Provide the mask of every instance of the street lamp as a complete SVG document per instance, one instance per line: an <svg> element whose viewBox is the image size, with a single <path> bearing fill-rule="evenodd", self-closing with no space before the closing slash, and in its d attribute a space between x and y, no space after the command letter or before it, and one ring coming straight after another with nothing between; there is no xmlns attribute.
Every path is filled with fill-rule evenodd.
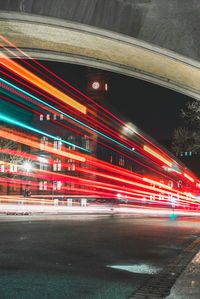
<svg viewBox="0 0 200 299"><path fill-rule="evenodd" d="M129 122L123 126L123 133L129 136L130 136L134 135L137 131L136 126L130 122Z"/></svg>
<svg viewBox="0 0 200 299"><path fill-rule="evenodd" d="M32 163L27 161L28 162L24 162L22 165L22 167L26 172L30 172L31 171L33 167Z"/></svg>

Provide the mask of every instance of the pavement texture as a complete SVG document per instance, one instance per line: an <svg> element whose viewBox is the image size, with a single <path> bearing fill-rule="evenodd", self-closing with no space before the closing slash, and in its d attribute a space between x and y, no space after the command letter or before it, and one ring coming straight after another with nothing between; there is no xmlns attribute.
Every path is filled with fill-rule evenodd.
<svg viewBox="0 0 200 299"><path fill-rule="evenodd" d="M199 299L200 297L200 251L199 251L185 270L180 276L175 283L172 288L170 292L170 295L165 298L168 299L195 299Z"/></svg>
<svg viewBox="0 0 200 299"><path fill-rule="evenodd" d="M152 299L159 298L159 299L168 298L167 296L173 294L172 298L176 299L180 299L180 298L184 299L195 298L191 291L191 296L187 296L184 290L183 290L185 286L182 280L180 284L179 289L176 289L176 294L174 294L172 289L177 282L177 280L184 271L191 260L200 249L200 238L197 238L187 247L173 260L162 270L155 276L154 276L145 283L135 292L133 294L129 299L133 299L144 298ZM180 295L180 289L182 292L182 297Z"/></svg>
<svg viewBox="0 0 200 299"><path fill-rule="evenodd" d="M168 217L159 218L155 217L121 216L61 215L19 216L0 216L0 298L7 299L67 299L127 299L133 294L134 298L164 298L169 295L170 290L180 275L195 255L200 249L200 221L198 217L194 218L177 217L174 221ZM144 297L138 296L140 291L143 291ZM146 291L150 296L146 297ZM145 291L143 287L147 286Z"/></svg>

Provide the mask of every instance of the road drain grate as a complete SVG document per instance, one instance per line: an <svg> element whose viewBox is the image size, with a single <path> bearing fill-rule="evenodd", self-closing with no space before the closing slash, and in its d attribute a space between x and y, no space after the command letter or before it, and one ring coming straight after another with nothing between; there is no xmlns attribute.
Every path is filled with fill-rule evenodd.
<svg viewBox="0 0 200 299"><path fill-rule="evenodd" d="M129 297L127 298L131 299L144 298L150 299L154 299L158 298L162 299L169 295L170 290L173 285L177 279L193 258L200 249L200 238L194 240L190 245L179 254L173 262L173 263L168 264L163 270L153 277L148 280L145 284Z"/></svg>

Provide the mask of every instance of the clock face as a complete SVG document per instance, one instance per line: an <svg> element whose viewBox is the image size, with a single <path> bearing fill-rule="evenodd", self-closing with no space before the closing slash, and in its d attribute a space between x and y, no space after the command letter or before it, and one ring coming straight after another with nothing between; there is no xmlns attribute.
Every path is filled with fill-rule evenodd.
<svg viewBox="0 0 200 299"><path fill-rule="evenodd" d="M100 83L97 81L96 81L92 83L92 88L94 89L98 89L100 87Z"/></svg>

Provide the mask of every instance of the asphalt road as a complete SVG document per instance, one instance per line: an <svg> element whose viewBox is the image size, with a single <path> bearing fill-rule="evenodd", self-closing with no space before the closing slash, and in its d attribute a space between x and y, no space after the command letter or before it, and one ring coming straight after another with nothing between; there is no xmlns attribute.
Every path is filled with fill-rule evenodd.
<svg viewBox="0 0 200 299"><path fill-rule="evenodd" d="M200 220L185 218L172 220L165 218L146 218L131 216L75 216L0 216L0 298L19 299L55 298L86 299L111 299L126 298L130 295L148 279L164 268L175 259L177 255L195 239L200 235Z"/></svg>

